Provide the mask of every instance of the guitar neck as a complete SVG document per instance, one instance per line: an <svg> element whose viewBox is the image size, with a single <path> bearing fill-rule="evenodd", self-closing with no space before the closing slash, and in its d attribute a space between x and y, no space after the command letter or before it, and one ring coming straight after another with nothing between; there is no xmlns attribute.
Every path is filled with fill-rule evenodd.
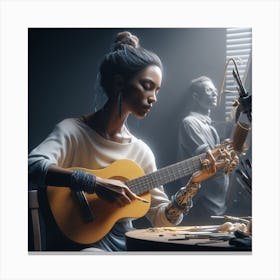
<svg viewBox="0 0 280 280"><path fill-rule="evenodd" d="M127 181L126 184L132 191L138 195L149 191L152 189L190 175L199 170L201 170L201 161L206 158L206 153L171 165L160 169L154 172L137 178L132 180Z"/></svg>

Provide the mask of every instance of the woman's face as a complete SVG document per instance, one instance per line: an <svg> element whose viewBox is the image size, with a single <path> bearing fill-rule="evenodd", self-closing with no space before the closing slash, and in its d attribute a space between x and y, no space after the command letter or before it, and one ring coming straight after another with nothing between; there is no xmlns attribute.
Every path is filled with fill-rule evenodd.
<svg viewBox="0 0 280 280"><path fill-rule="evenodd" d="M135 75L128 83L125 87L123 94L123 109L128 111L138 118L144 118L150 110L155 102L157 101L157 95L159 91L161 85L162 79L162 74L161 70L158 66L152 65L147 67Z"/></svg>

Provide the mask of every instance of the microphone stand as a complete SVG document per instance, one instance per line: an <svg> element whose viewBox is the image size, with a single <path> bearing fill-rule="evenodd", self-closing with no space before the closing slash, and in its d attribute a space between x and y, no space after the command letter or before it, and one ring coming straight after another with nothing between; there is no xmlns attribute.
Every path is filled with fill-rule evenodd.
<svg viewBox="0 0 280 280"><path fill-rule="evenodd" d="M241 113L245 114L251 125L252 117L252 95L247 92L241 80L239 75L237 66L235 64L236 68L236 72L233 68L232 74L237 83L237 90L239 94L239 97L235 102L233 106L237 106L235 118L235 123L239 122L239 120ZM241 161L241 165L236 171L237 176L238 174L238 180L240 183L244 182L241 185L246 192L250 195L251 195L252 181L251 174L252 170L251 169L252 167L250 159L246 158L248 159L242 159Z"/></svg>

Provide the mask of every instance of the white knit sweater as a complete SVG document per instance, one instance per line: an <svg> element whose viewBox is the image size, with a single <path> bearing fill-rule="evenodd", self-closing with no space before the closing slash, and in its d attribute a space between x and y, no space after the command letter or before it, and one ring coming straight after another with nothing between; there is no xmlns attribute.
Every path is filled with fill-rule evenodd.
<svg viewBox="0 0 280 280"><path fill-rule="evenodd" d="M64 168L75 167L82 167L90 169L97 169L104 168L111 164L115 161L121 159L129 159L137 163L143 170L146 174L156 170L155 158L150 148L141 140L133 136L131 143L119 143L105 139L97 133L89 126L79 119L65 119L56 125L54 129L44 141L29 154L29 181L38 186L44 186L45 178L49 165L56 165ZM153 226L168 226L172 225L167 219L165 215L165 206L169 203L169 199L164 192L163 187L158 187L150 191L152 197L151 206L147 214L147 218L149 219ZM181 216L177 223L181 222L182 218Z"/></svg>

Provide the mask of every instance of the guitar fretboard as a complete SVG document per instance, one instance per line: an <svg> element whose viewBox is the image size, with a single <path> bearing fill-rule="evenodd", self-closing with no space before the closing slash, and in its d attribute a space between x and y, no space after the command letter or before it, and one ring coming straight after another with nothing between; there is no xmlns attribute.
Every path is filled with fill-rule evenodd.
<svg viewBox="0 0 280 280"><path fill-rule="evenodd" d="M154 172L126 182L126 184L132 191L138 195L147 192L152 189L171 182L184 177L190 175L199 170L201 170L201 161L206 158L206 154L201 154L201 155L182 161L160 169Z"/></svg>

